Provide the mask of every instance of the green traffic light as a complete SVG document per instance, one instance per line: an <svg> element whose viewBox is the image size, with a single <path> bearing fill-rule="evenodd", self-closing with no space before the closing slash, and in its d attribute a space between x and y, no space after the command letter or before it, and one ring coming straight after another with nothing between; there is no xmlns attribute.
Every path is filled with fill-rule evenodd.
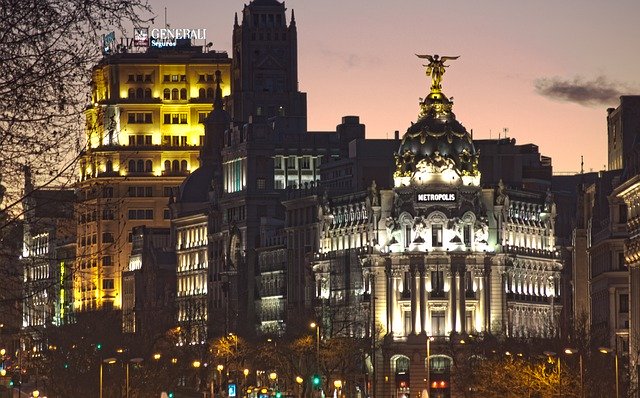
<svg viewBox="0 0 640 398"><path fill-rule="evenodd" d="M12 387L14 386L14 382L12 380L9 382L9 386Z"/></svg>
<svg viewBox="0 0 640 398"><path fill-rule="evenodd" d="M96 344L96 348L97 350L101 350L102 349L102 345L103 344L100 343Z"/></svg>
<svg viewBox="0 0 640 398"><path fill-rule="evenodd" d="M68 363L64 363L64 369L68 369L69 368L69 364Z"/></svg>
<svg viewBox="0 0 640 398"><path fill-rule="evenodd" d="M174 398L174 394L173 392L169 392L168 394L168 398Z"/></svg>
<svg viewBox="0 0 640 398"><path fill-rule="evenodd" d="M276 398L280 398L282 397L282 393L279 391L277 392L276 393Z"/></svg>
<svg viewBox="0 0 640 398"><path fill-rule="evenodd" d="M315 386L319 386L320 384L320 377L318 375L314 375L312 381L313 385Z"/></svg>

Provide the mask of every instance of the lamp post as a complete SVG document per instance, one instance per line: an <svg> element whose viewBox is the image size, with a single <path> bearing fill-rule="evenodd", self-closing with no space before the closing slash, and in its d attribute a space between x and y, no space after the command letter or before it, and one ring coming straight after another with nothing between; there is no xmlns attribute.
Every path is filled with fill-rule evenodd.
<svg viewBox="0 0 640 398"><path fill-rule="evenodd" d="M314 322L313 321L310 325L311 328L315 328L316 330L316 365L316 369L318 373L320 370L320 325Z"/></svg>
<svg viewBox="0 0 640 398"><path fill-rule="evenodd" d="M607 347L599 347L598 349L601 353L605 354L609 354L613 353L614 355L615 373L615 383L616 393L615 398L619 398L619 377L618 356L617 351Z"/></svg>
<svg viewBox="0 0 640 398"><path fill-rule="evenodd" d="M222 364L218 364L216 368L218 370L219 376L219 380L218 380L220 388L219 390L221 393L222 389L222 372L224 368L224 365Z"/></svg>
<svg viewBox="0 0 640 398"><path fill-rule="evenodd" d="M558 378L559 390L559 394L558 392L559 397L562 397L561 366L561 361L560 356L557 356L555 352L551 351L544 351L543 354L549 357L549 362L551 362L551 358L554 357L557 359Z"/></svg>
<svg viewBox="0 0 640 398"><path fill-rule="evenodd" d="M107 363L105 364L111 365L116 363L116 358L105 358L107 359L103 359L100 363L99 376L99 398L103 398L103 364Z"/></svg>
<svg viewBox="0 0 640 398"><path fill-rule="evenodd" d="M126 364L126 398L129 398L130 389L130 385L129 368L130 363L137 364L141 363L143 360L143 358L136 357L138 358L133 358L129 360Z"/></svg>
<svg viewBox="0 0 640 398"><path fill-rule="evenodd" d="M302 377L298 376L296 376L295 380L298 385L298 389L299 395L298 393L299 398L302 398L302 385L304 381L304 380Z"/></svg>
<svg viewBox="0 0 640 398"><path fill-rule="evenodd" d="M277 373L275 372L271 372L269 375L269 379L271 380L272 388L278 389L277 388Z"/></svg>
<svg viewBox="0 0 640 398"><path fill-rule="evenodd" d="M336 392L336 396L339 398L340 398L342 394L341 395L342 381L340 380L335 380L334 383L335 390Z"/></svg>
<svg viewBox="0 0 640 398"><path fill-rule="evenodd" d="M579 354L579 360L580 382L580 397L583 398L584 396L584 390L583 369L583 358L582 354L579 350L572 348L567 348L563 351L568 355Z"/></svg>
<svg viewBox="0 0 640 398"><path fill-rule="evenodd" d="M433 337L428 335L427 340L427 350L426 355L427 353L426 364L427 369L426 371L427 375L426 380L426 389L427 393L426 398L430 398L430 349L431 341L433 341Z"/></svg>

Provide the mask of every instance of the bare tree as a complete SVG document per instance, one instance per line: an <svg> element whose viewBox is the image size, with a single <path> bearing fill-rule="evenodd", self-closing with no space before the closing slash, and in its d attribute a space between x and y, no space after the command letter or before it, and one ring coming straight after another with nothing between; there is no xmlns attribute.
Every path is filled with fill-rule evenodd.
<svg viewBox="0 0 640 398"><path fill-rule="evenodd" d="M0 162L3 172L3 183L7 188L4 207L0 200L0 210L15 210L19 201L22 167L29 163L35 175L40 177L39 186L73 171L75 156L79 151L81 133L84 129L83 111L90 100L91 67L101 58L101 36L110 31L124 32L126 26L143 24L149 18L150 8L146 0L0 0Z"/></svg>

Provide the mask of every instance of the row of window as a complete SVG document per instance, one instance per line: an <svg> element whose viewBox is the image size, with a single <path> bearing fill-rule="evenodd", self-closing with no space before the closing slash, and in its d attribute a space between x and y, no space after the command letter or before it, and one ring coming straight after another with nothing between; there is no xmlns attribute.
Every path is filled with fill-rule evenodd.
<svg viewBox="0 0 640 398"><path fill-rule="evenodd" d="M79 242L80 247L81 246L85 246L95 244L97 243L97 234L94 234L86 236L82 236ZM102 243L113 243L114 241L114 237L112 233L108 232L103 232L102 235Z"/></svg>
<svg viewBox="0 0 640 398"><path fill-rule="evenodd" d="M172 82L186 82L187 80L186 75L182 74L181 75L173 74L174 75L165 74L163 77L163 83ZM214 82L214 74L199 74L198 77L198 83L210 82Z"/></svg>
<svg viewBox="0 0 640 398"><path fill-rule="evenodd" d="M128 123L131 124L152 123L152 113L150 112L128 112L127 117L128 115Z"/></svg>
<svg viewBox="0 0 640 398"><path fill-rule="evenodd" d="M128 146L149 146L153 145L153 136L150 134L132 134L128 136ZM185 135L162 135L162 145L167 146L188 146L187 136ZM203 146L204 136L200 136L200 145ZM107 171L112 171L112 164L111 167L107 167Z"/></svg>
<svg viewBox="0 0 640 398"><path fill-rule="evenodd" d="M163 116L163 120L164 124L187 124L188 122L187 113L165 113Z"/></svg>
<svg viewBox="0 0 640 398"><path fill-rule="evenodd" d="M141 146L145 145L149 146L152 145L152 135L146 134L138 134L134 135L129 135L128 140L129 146Z"/></svg>
<svg viewBox="0 0 640 398"><path fill-rule="evenodd" d="M153 195L153 187L148 186L144 187L140 187L130 186L132 187L128 187L128 196L131 197L152 197Z"/></svg>
<svg viewBox="0 0 640 398"><path fill-rule="evenodd" d="M132 209L128 210L128 219L131 220L153 220L154 218L154 213L153 209Z"/></svg>
<svg viewBox="0 0 640 398"><path fill-rule="evenodd" d="M276 156L274 159L274 168L277 170L283 170L283 159L285 159L284 163L287 169L296 169L296 160L297 160L299 168L305 170L311 170L311 157L306 156L300 157L292 156L284 157L280 156Z"/></svg>
<svg viewBox="0 0 640 398"><path fill-rule="evenodd" d="M187 89L184 88L180 89L175 88L173 89L165 88L163 91L163 100L187 100ZM213 88L209 87L208 89L200 88L198 92L198 99L214 99L214 92Z"/></svg>
<svg viewBox="0 0 640 398"><path fill-rule="evenodd" d="M146 75L140 74L135 75L133 74L129 74L128 76L127 83L131 83L135 82L139 83L143 82L148 83L152 83L152 75L150 74L144 74Z"/></svg>

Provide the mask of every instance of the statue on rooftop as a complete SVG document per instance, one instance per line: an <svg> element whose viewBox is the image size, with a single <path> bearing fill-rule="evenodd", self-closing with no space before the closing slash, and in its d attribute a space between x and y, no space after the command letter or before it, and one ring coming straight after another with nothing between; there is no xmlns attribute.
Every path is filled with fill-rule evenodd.
<svg viewBox="0 0 640 398"><path fill-rule="evenodd" d="M429 64L425 65L426 69L426 75L431 77L432 82L431 87L431 92L440 92L442 89L441 83L442 81L442 77L446 70L444 69L449 66L444 64L447 60L454 60L460 57L458 56L445 56L439 57L439 55L420 55L416 54L416 56L420 58L429 60Z"/></svg>

